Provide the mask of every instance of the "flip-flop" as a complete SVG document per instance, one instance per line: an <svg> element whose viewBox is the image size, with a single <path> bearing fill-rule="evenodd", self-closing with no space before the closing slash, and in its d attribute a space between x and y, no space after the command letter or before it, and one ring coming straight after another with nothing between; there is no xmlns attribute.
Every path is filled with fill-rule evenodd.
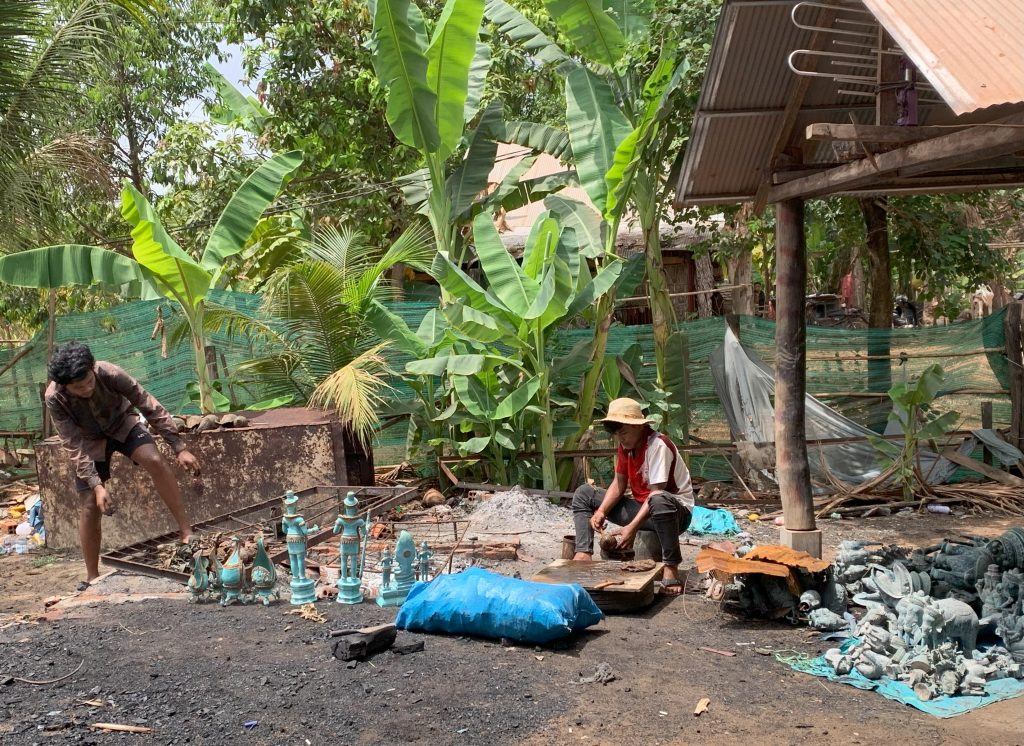
<svg viewBox="0 0 1024 746"><path fill-rule="evenodd" d="M78 592L83 592L87 590L91 585L90 581L84 580L77 585L76 590Z"/></svg>

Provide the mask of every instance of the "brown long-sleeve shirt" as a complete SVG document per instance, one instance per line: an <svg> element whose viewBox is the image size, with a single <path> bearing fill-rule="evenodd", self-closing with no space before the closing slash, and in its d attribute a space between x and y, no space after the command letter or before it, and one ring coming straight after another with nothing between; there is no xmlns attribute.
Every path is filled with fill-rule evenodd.
<svg viewBox="0 0 1024 746"><path fill-rule="evenodd" d="M86 399L69 394L64 386L51 381L45 392L46 405L63 445L73 462L77 477L93 488L101 482L94 463L105 460L107 439L124 441L141 418L132 410L136 408L146 417L149 424L179 453L186 447L179 435L175 424L167 410L131 376L118 366L108 362L97 361L94 367L96 386L91 396Z"/></svg>

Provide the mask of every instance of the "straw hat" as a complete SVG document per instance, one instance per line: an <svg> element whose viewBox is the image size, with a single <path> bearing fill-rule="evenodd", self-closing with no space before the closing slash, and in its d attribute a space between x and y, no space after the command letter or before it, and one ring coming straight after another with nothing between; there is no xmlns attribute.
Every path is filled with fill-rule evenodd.
<svg viewBox="0 0 1024 746"><path fill-rule="evenodd" d="M648 418L644 415L638 402L630 398L619 398L610 402L607 415L601 422L614 422L629 425L636 425L653 424L654 421Z"/></svg>

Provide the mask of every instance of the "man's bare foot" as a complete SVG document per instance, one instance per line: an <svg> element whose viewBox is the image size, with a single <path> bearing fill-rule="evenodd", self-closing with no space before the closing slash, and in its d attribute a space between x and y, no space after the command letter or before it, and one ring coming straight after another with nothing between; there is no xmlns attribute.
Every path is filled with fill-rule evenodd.
<svg viewBox="0 0 1024 746"><path fill-rule="evenodd" d="M193 540L194 536L191 529L181 532L181 543L185 544L189 543Z"/></svg>
<svg viewBox="0 0 1024 746"><path fill-rule="evenodd" d="M677 566L664 565L662 574L661 595L679 595L682 591L682 585L679 578Z"/></svg>
<svg viewBox="0 0 1024 746"><path fill-rule="evenodd" d="M573 561L589 561L593 559L592 553L576 552L573 557Z"/></svg>

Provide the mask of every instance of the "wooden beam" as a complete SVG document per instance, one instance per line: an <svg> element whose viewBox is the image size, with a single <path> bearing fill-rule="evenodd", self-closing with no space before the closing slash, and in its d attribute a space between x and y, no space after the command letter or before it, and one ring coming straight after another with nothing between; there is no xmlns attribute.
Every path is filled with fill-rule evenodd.
<svg viewBox="0 0 1024 746"><path fill-rule="evenodd" d="M955 449L947 449L942 451L941 456L952 462L965 467L995 481L1014 487L1020 488L1024 487L1024 480L967 456L961 454Z"/></svg>
<svg viewBox="0 0 1024 746"><path fill-rule="evenodd" d="M835 167L827 171L773 187L768 192L768 201L775 203L794 198L805 198L847 192L883 181L885 177L900 178L949 169L998 157L1024 149L1024 113L1018 113L985 125L976 125L969 129L938 137L877 155L873 165L865 159Z"/></svg>
<svg viewBox="0 0 1024 746"><path fill-rule="evenodd" d="M805 136L808 141L854 141L881 144L910 144L964 130L967 126L956 128L945 127L878 125L823 123L813 123L806 126Z"/></svg>

